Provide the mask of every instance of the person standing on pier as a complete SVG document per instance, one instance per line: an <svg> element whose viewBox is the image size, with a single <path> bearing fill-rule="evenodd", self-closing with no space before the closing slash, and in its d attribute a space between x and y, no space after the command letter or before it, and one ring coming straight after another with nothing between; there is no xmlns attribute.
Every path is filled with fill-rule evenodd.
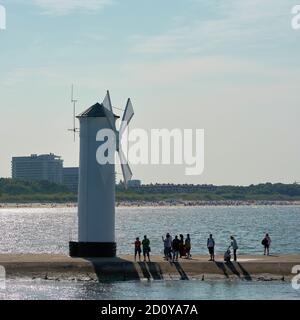
<svg viewBox="0 0 300 320"><path fill-rule="evenodd" d="M180 243L179 248L180 257L181 259L184 255L185 256L184 240L184 238L183 234L180 234L180 241L179 239Z"/></svg>
<svg viewBox="0 0 300 320"><path fill-rule="evenodd" d="M267 233L262 241L262 245L264 246L264 255L267 255L265 254L269 255L269 251L271 243L271 239L268 233Z"/></svg>
<svg viewBox="0 0 300 320"><path fill-rule="evenodd" d="M173 261L178 261L179 251L179 246L180 242L177 235L176 235L173 241L172 242L173 258L174 259L171 261L175 262Z"/></svg>
<svg viewBox="0 0 300 320"><path fill-rule="evenodd" d="M214 261L215 258L214 253L215 242L213 238L212 234L210 234L208 239L207 240L207 246L210 256L210 260L208 261Z"/></svg>
<svg viewBox="0 0 300 320"><path fill-rule="evenodd" d="M139 238L140 237L137 237L135 243L134 241L135 249L135 258L134 256L135 262L138 254L139 257L139 261L141 261L141 242Z"/></svg>
<svg viewBox="0 0 300 320"><path fill-rule="evenodd" d="M190 250L191 252L191 241L190 234L187 234L187 236L185 240L185 245L186 255L187 259L190 259L191 257Z"/></svg>
<svg viewBox="0 0 300 320"><path fill-rule="evenodd" d="M165 240L163 236L162 235L162 240L164 244L164 255L166 260L172 259L172 238L168 232L166 235L166 236Z"/></svg>
<svg viewBox="0 0 300 320"><path fill-rule="evenodd" d="M234 236L231 236L230 239L231 239L231 243L230 248L231 246L233 250L234 260L235 261L237 261L237 251L238 247L236 239L235 240Z"/></svg>
<svg viewBox="0 0 300 320"><path fill-rule="evenodd" d="M143 241L142 242L143 250L144 262L146 261L146 257L148 257L148 261L150 262L150 250L151 252L150 245L150 241L145 234Z"/></svg>

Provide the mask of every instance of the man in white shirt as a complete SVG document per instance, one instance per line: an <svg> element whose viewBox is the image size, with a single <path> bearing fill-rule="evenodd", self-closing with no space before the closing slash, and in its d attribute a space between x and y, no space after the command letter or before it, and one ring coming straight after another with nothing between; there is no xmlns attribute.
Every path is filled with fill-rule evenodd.
<svg viewBox="0 0 300 320"><path fill-rule="evenodd" d="M169 260L169 259L171 260L172 258L171 254L172 250L172 238L169 233L168 234L167 232L165 240L162 236L162 240L164 244L164 251L165 259Z"/></svg>
<svg viewBox="0 0 300 320"><path fill-rule="evenodd" d="M214 252L215 242L213 238L212 234L210 234L208 239L207 240L207 247L209 251L210 256L210 260L208 261L214 261Z"/></svg>

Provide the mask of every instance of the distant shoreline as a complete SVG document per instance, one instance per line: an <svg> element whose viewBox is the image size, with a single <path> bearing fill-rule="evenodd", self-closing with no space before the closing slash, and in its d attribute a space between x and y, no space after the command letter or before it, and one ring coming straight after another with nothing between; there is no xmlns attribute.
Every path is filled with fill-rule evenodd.
<svg viewBox="0 0 300 320"><path fill-rule="evenodd" d="M255 200L248 201L236 200L237 201L231 200L209 201L200 200L198 201L184 201L180 200L176 201L172 200L173 201L157 201L159 202L151 201L116 201L116 207L185 207L218 206L300 206L300 201L292 201L280 200L276 201L260 200L255 201ZM77 203L73 202L58 203L29 202L31 203L0 203L0 209L7 208L69 208L73 208L77 207Z"/></svg>

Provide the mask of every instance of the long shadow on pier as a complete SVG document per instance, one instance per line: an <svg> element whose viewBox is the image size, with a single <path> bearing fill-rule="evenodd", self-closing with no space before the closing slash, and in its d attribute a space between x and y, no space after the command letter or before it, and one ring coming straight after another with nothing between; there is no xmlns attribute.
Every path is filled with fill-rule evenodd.
<svg viewBox="0 0 300 320"><path fill-rule="evenodd" d="M117 257L115 258L84 258L92 264L95 273L99 282L110 281L122 281L138 279L141 278L133 262L131 262Z"/></svg>
<svg viewBox="0 0 300 320"><path fill-rule="evenodd" d="M144 278L148 279L161 280L163 279L163 273L160 267L157 263L147 262L139 262L138 264L141 270L144 277Z"/></svg>
<svg viewBox="0 0 300 320"><path fill-rule="evenodd" d="M224 274L226 278L229 278L229 276L226 269L225 264L226 263L215 261L216 266L220 269L221 269Z"/></svg>
<svg viewBox="0 0 300 320"><path fill-rule="evenodd" d="M245 279L249 281L253 280L252 279L252 278L248 271L238 262L237 263L239 266L242 272Z"/></svg>
<svg viewBox="0 0 300 320"><path fill-rule="evenodd" d="M189 277L182 265L178 262L170 262L170 266L154 262L134 262L119 258L86 258L86 260L90 262L93 268L93 274L86 272L91 279L95 278L95 273L99 282L108 281L121 281L145 279L162 280L165 278L165 274L174 273L176 268L181 280L189 280ZM237 262L226 262L216 261L215 264L222 272L227 279L230 275L234 275L241 279L251 281L252 279L249 273L241 263Z"/></svg>
<svg viewBox="0 0 300 320"><path fill-rule="evenodd" d="M132 262L124 259L118 258L108 258L104 259L98 258L86 258L92 265L95 273L99 282L108 281L120 281L145 279L162 280L163 278L163 273L159 265L159 264L151 262Z"/></svg>
<svg viewBox="0 0 300 320"><path fill-rule="evenodd" d="M240 263L236 262L237 263L227 262L215 262L216 266L220 269L221 269L224 274L228 279L229 277L228 271L240 278L242 278L246 280L251 281L252 279L250 275L247 271ZM236 265L238 265L241 271L241 272L238 271L236 267Z"/></svg>
<svg viewBox="0 0 300 320"><path fill-rule="evenodd" d="M175 265L175 266L181 278L181 280L189 280L189 277L188 276L180 264L181 263L175 262L172 263Z"/></svg>

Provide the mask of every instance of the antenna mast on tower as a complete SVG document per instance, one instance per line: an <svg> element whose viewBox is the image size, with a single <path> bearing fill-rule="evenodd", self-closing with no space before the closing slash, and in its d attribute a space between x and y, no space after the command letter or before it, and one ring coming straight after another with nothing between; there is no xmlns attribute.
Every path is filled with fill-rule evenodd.
<svg viewBox="0 0 300 320"><path fill-rule="evenodd" d="M73 106L73 127L72 129L68 129L68 131L72 131L74 134L74 143L76 140L76 133L79 132L79 128L76 128L76 102L77 104L78 100L74 99L74 86L72 83L71 90L71 103Z"/></svg>

